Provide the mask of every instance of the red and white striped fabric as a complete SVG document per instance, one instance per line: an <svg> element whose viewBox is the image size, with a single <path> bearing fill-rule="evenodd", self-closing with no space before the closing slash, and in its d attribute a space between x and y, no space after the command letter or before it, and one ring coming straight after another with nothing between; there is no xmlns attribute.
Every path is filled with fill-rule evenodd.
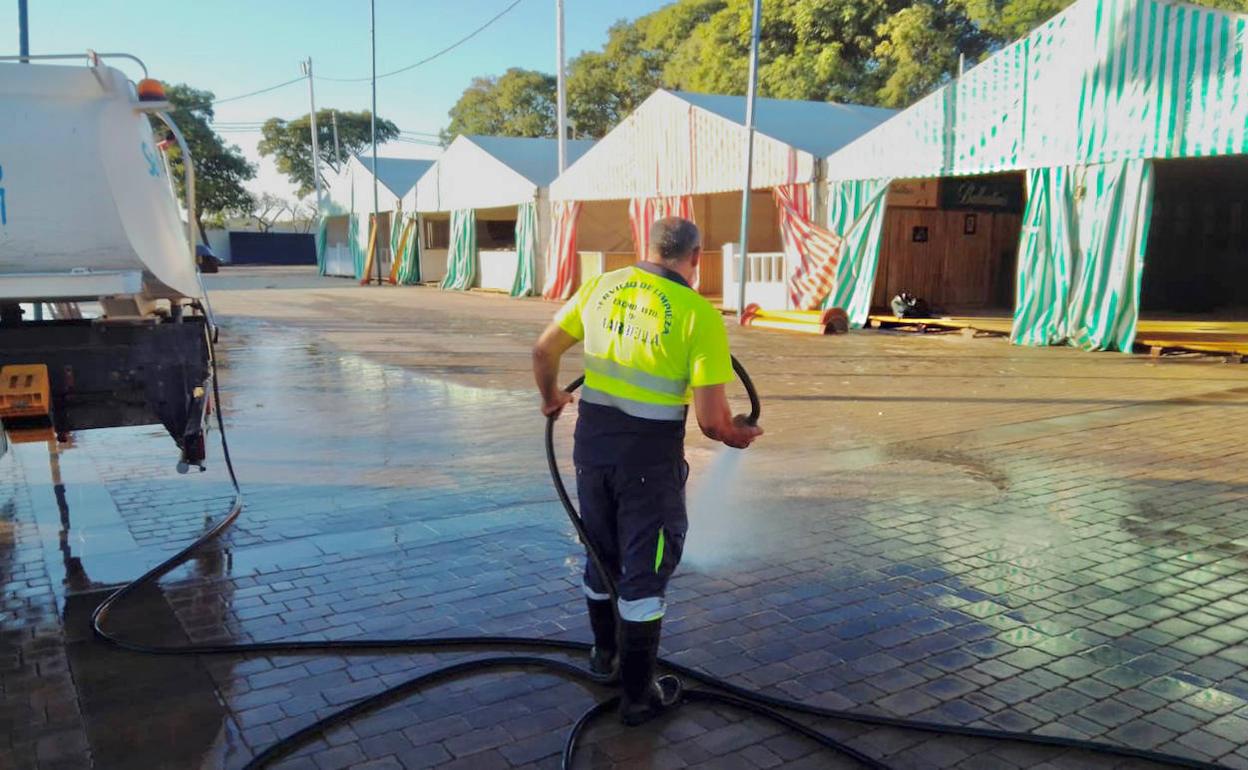
<svg viewBox="0 0 1248 770"><path fill-rule="evenodd" d="M546 277L543 295L546 299L557 300L566 300L571 296L576 286L577 261L576 242L577 223L582 205L580 201L552 201L552 226L546 259Z"/></svg>
<svg viewBox="0 0 1248 770"><path fill-rule="evenodd" d="M773 188L779 216L780 230L787 263L796 266L789 278L789 293L794 308L802 310L818 310L832 289L843 240L840 236L814 223L811 219L811 204L807 184L789 184Z"/></svg>
<svg viewBox="0 0 1248 770"><path fill-rule="evenodd" d="M632 227L637 260L644 261L649 249L649 232L654 223L660 219L675 216L694 221L693 204L692 196L674 196L630 199L629 214Z"/></svg>
<svg viewBox="0 0 1248 770"><path fill-rule="evenodd" d="M676 216L695 222L692 195L645 198L630 199L629 212L638 262L644 261L649 249L649 235L652 225L661 218ZM700 271L695 273L692 289L698 289L700 282Z"/></svg>

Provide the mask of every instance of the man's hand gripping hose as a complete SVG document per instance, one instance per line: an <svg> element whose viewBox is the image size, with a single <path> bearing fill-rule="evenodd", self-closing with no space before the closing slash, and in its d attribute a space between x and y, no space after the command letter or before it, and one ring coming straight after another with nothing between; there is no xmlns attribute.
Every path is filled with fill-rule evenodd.
<svg viewBox="0 0 1248 770"><path fill-rule="evenodd" d="M582 642L511 636L463 636L340 640L287 640L234 644L154 645L125 639L105 628L111 611L126 597L159 580L227 530L243 511L243 498L229 451L212 335L207 336L213 373L212 385L223 458L235 495L228 512L203 534L168 559L112 593L92 612L93 634L104 642L132 652L160 655L234 655L383 654L475 649L519 648L548 653L587 653L591 645ZM788 715L795 714L946 735L1005 740L1099 753L1174 766L1210 770L1221 766L1188 758L1117 745L1060 737L912 720L821 707L758 692L671 661L659 659L659 666L710 689L686 691L688 702L713 702L744 710L782 725L869 768L886 768L884 764ZM536 655L507 654L459 662L428 671L354 703L287 736L258 753L245 767L264 768L324 735L326 731L448 680L481 672L508 669L536 670L563 675L591 689L595 677L585 668L563 660ZM571 522L602 575L608 575L589 543L578 513L563 483L553 451L554 416L547 418L546 452L556 492ZM570 769L578 740L592 720L615 705L614 697L591 708L572 726L564 746L562 767ZM757 421L760 409L757 395L743 367L734 359L734 368L750 395L752 420ZM580 385L579 379L566 389L570 392Z"/></svg>

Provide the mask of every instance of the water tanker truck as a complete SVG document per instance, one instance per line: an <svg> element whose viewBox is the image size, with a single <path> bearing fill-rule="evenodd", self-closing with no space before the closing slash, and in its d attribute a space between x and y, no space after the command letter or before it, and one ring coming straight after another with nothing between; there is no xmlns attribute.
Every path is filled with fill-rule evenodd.
<svg viewBox="0 0 1248 770"><path fill-rule="evenodd" d="M41 422L62 438L72 431L114 426L163 425L180 449L179 469L203 464L204 430L211 401L210 335L215 333L196 258L194 176L192 159L158 82L146 78L146 69L134 56L90 54L29 57L29 63L0 57L0 419L9 430L30 421ZM186 200L179 203L161 141L152 131L152 115L159 119L184 158ZM144 76L136 85L119 67L141 68Z"/></svg>

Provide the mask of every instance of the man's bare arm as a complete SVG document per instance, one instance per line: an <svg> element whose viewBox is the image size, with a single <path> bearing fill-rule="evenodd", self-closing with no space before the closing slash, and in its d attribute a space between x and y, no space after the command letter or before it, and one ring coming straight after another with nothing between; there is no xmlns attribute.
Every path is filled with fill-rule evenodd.
<svg viewBox="0 0 1248 770"><path fill-rule="evenodd" d="M735 448L743 449L749 446L763 431L759 426L750 424L744 415L733 416L727 398L725 386L721 384L712 386L694 388L694 403L696 417L700 428L707 437Z"/></svg>
<svg viewBox="0 0 1248 770"><path fill-rule="evenodd" d="M544 416L558 415L567 404L572 402L573 398L559 387L558 380L560 360L564 353L579 342L556 324L550 324L542 333L532 350L532 363L535 380L542 398L541 410Z"/></svg>

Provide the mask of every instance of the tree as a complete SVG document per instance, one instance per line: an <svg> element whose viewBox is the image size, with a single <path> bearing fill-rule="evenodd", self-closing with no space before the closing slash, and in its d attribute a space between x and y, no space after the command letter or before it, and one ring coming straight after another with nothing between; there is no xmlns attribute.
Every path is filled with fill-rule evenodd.
<svg viewBox="0 0 1248 770"><path fill-rule="evenodd" d="M301 234L311 233L317 222L318 212L315 204L307 201L300 200L294 202L290 208L292 225L295 231Z"/></svg>
<svg viewBox="0 0 1248 770"><path fill-rule="evenodd" d="M249 215L256 220L258 231L267 233L271 230L283 213L291 212L293 218L294 213L289 202L277 195L270 193L264 193L254 199Z"/></svg>
<svg viewBox="0 0 1248 770"><path fill-rule="evenodd" d="M569 117L579 133L600 137L641 104L657 87L678 85L664 79L664 70L672 55L694 31L725 6L725 0L686 0L668 6L630 22L620 20L609 29L607 42L601 52L588 51L572 59L568 68Z"/></svg>
<svg viewBox="0 0 1248 770"><path fill-rule="evenodd" d="M878 28L881 39L874 52L886 65L887 77L878 92L881 104L892 107L903 107L914 102L947 80L957 69L961 54L971 63L977 60L999 40L975 25L967 15L957 10L943 9L933 2L919 2L895 13Z"/></svg>
<svg viewBox="0 0 1248 770"><path fill-rule="evenodd" d="M556 80L554 76L513 67L500 77L476 77L449 112L451 120L443 135L444 142L458 134L476 134L525 137L547 137L556 135Z"/></svg>
<svg viewBox="0 0 1248 770"><path fill-rule="evenodd" d="M166 87L166 96L173 106L171 116L186 140L195 168L196 218L202 238L204 216L219 219L228 213L245 211L251 206L251 197L242 183L255 177L256 170L245 158L237 146L226 144L211 126L214 117L212 92L193 88L184 83ZM177 143L170 143L166 151L178 196L185 197L183 157ZM168 128L158 118L152 117L152 126L157 136L165 136Z"/></svg>
<svg viewBox="0 0 1248 770"><path fill-rule="evenodd" d="M312 172L310 113L289 121L274 117L264 123L258 150L263 157L274 156L277 169L288 177L292 183L298 186L298 196L303 197L315 190ZM317 111L318 148L322 169L328 168L337 174L341 165L335 154L333 123L336 111L342 164L353 154L359 154L371 145L371 115L369 111L350 112L322 109ZM400 129L393 123L378 116L376 123L376 135L378 144L397 138ZM325 183L324 170L321 183Z"/></svg>
<svg viewBox="0 0 1248 770"><path fill-rule="evenodd" d="M765 7L761 25L759 57L759 94L767 97L872 104L879 103L879 92L889 74L876 55L882 24L911 4L897 0L795 0ZM700 92L743 94L747 86L752 4L747 0L730 0L705 23L698 26L672 57L664 71L664 80L674 86Z"/></svg>

